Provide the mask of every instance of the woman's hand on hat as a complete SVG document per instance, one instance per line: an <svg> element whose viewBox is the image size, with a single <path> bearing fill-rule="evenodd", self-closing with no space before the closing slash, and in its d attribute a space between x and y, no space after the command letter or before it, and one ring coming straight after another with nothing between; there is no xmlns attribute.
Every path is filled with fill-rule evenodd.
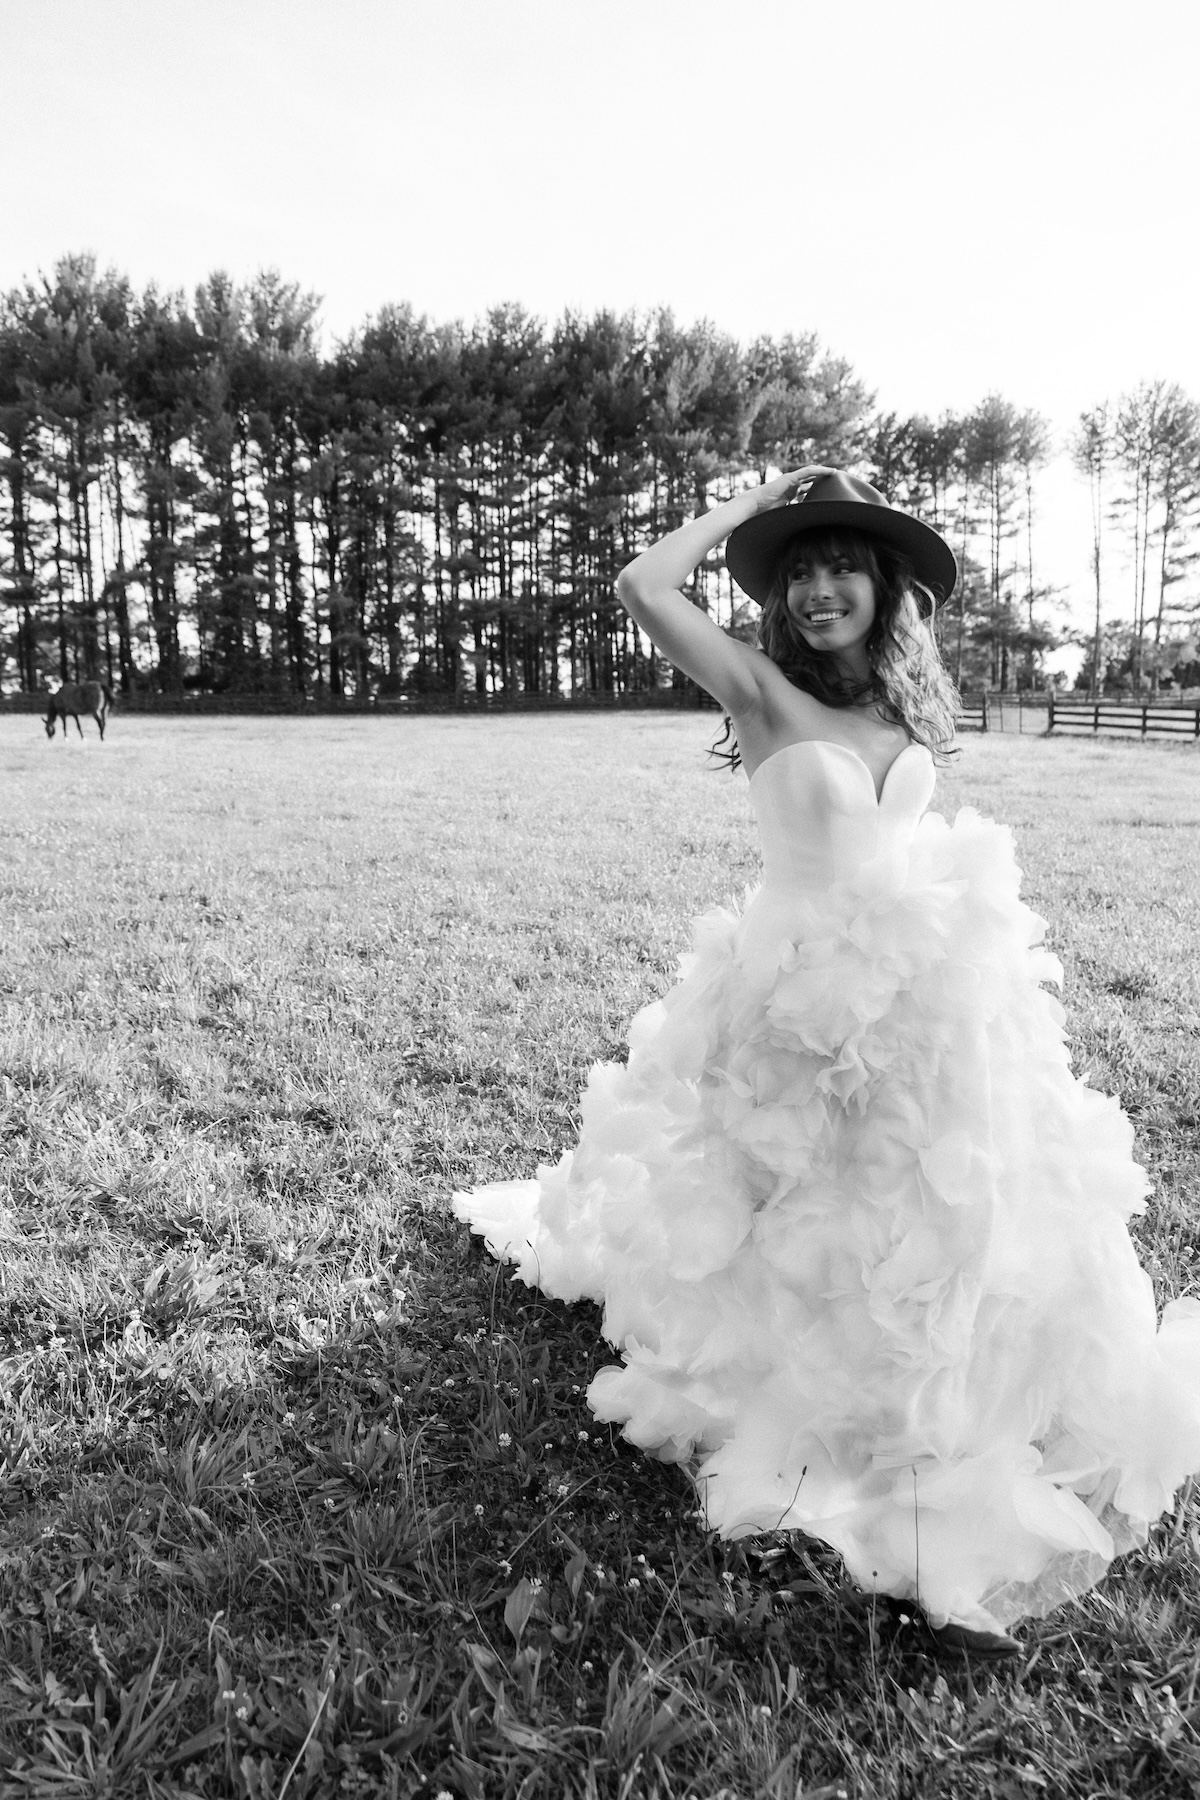
<svg viewBox="0 0 1200 1800"><path fill-rule="evenodd" d="M824 465L808 465L797 470L786 473L749 491L757 502L757 511L771 510L794 500L801 491L818 479L835 472L831 467Z"/></svg>

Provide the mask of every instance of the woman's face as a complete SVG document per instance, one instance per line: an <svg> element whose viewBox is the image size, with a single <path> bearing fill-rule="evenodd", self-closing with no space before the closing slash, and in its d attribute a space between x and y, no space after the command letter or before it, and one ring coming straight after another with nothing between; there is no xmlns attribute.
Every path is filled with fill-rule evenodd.
<svg viewBox="0 0 1200 1800"><path fill-rule="evenodd" d="M832 554L799 565L790 576L786 597L787 610L810 647L820 652L844 654L862 649L875 619L875 595L873 579L845 555Z"/></svg>

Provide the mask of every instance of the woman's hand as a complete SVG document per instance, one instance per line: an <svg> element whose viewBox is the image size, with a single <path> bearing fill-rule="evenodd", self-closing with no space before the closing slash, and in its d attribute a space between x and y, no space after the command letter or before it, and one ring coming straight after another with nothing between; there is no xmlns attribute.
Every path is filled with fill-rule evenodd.
<svg viewBox="0 0 1200 1800"><path fill-rule="evenodd" d="M821 477L835 472L831 467L823 465L808 465L800 469L789 472L748 491L756 503L756 511L772 510L795 499L799 492Z"/></svg>
<svg viewBox="0 0 1200 1800"><path fill-rule="evenodd" d="M786 504L813 481L834 471L825 465L809 465L754 488L744 489L649 547L622 572L617 583L618 596L628 612L669 660L709 691L737 719L750 715L759 702L762 669L767 666L763 653L723 631L681 592L693 569L739 525L760 513Z"/></svg>

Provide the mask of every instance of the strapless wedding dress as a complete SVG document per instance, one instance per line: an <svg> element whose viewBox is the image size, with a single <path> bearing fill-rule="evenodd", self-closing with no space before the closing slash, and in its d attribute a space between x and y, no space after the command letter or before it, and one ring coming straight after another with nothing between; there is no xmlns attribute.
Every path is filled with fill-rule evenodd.
<svg viewBox="0 0 1200 1800"><path fill-rule="evenodd" d="M861 1588L916 1602L930 1618L995 1631L1084 1591L1145 1534L1200 1459L1200 1300L1174 1300L1158 1325L1150 1280L1139 1265L1124 1222L1144 1208L1147 1186L1120 1106L1071 1075L1060 1006L1042 984L1061 981L1061 964L1041 946L1043 923L1022 903L1010 832L964 807L951 825L927 809L936 777L928 751L913 744L892 765L880 799L863 760L838 744L802 741L773 754L749 783L762 839L764 879L741 913L716 908L699 920L677 985L633 1019L627 1065L596 1064L587 1082L577 1148L531 1181L499 1183L455 1196L455 1210L525 1282L567 1302L584 1296L603 1305L603 1332L623 1358L591 1382L589 1407L644 1450L693 1470L709 1526L726 1536L794 1529L833 1544Z"/></svg>

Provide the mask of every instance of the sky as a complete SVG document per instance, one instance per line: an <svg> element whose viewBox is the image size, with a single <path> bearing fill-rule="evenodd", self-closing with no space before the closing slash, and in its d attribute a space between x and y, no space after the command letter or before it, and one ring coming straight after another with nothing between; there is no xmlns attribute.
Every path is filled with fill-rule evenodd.
<svg viewBox="0 0 1200 1800"><path fill-rule="evenodd" d="M564 309L671 307L683 321L706 317L740 337L810 330L851 363L885 409L967 409L992 390L1047 415L1060 443L1082 408L1160 375L1200 395L1197 271L1200 9L1193 0L988 0L820 0L87 0L0 0L0 66L5 72L0 155L0 289L37 276L68 251L89 250L140 284L189 289L217 267L243 279L271 266L322 296L327 340L402 299L435 318L469 318L510 299L551 320ZM1046 569L1086 606L1090 525L1087 495L1063 462L1044 479L1037 541Z"/></svg>

